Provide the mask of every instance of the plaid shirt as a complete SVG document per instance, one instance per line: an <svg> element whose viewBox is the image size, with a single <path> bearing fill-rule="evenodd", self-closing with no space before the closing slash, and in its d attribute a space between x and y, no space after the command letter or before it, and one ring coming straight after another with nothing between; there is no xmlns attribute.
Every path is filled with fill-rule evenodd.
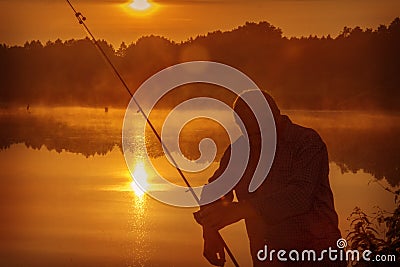
<svg viewBox="0 0 400 267"><path fill-rule="evenodd" d="M254 264L257 262L256 253L266 245L271 249L284 249L288 251L292 249L310 249L321 250L330 246L336 250L336 242L340 237L340 232L338 228L338 217L335 211L333 197L328 178L329 170L327 149L325 144L320 137L314 130L293 124L287 116L283 116L278 130L278 140L274 162L266 179L260 187L253 193L248 193L248 186L258 162L260 151L260 136L256 135L250 137L250 157L248 166L241 180L234 188L238 201L249 201L259 217L245 219L246 226L249 239L251 252ZM229 162L230 146L221 160L219 168L208 181L216 180L224 170ZM233 201L233 191L226 196L224 200ZM232 146L244 140L239 139Z"/></svg>

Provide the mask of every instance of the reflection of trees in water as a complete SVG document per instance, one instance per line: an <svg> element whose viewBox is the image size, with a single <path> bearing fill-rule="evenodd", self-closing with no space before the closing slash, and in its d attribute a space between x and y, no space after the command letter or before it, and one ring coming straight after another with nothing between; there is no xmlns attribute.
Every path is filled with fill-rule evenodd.
<svg viewBox="0 0 400 267"><path fill-rule="evenodd" d="M64 150L70 152L82 154L88 157L94 155L104 155L117 146L121 149L121 134L122 116L118 127L112 126L108 123L99 123L94 126L83 123L72 125L59 121L52 117L38 117L27 114L0 116L0 149L9 148L12 144L23 143L29 148L38 149L44 146L49 150L54 150L59 153ZM361 169L379 179L386 178L391 185L396 185L400 183L400 139L400 127L395 123L391 127L381 128L367 127L361 128L341 127L327 127L314 122L313 126L321 135L327 144L330 156L330 160L338 164L343 172L355 172ZM217 161L228 144L225 133L215 127L211 130L207 127L200 127L196 126L196 131L183 131L180 139L182 152L189 158L194 159L200 156L198 148L199 141L207 136L217 141ZM146 141L148 152L155 157L163 155L161 148L153 136L149 135Z"/></svg>
<svg viewBox="0 0 400 267"><path fill-rule="evenodd" d="M330 156L330 160L338 164L343 172L357 172L359 169L371 174L378 179L386 178L389 183L393 186L400 183L400 142L399 138L400 134L400 128L396 129L377 129L373 128L365 129L343 129L339 129L319 130L328 146Z"/></svg>
<svg viewBox="0 0 400 267"><path fill-rule="evenodd" d="M54 150L60 153L64 150L69 152L82 154L88 157L96 154L100 155L104 155L111 151L117 145L121 147L121 136L120 131L115 131L105 125L99 125L95 127L86 127L83 125L73 126L55 119L49 116L43 117L35 116L28 114L0 116L0 149L8 149L12 144L23 143L29 148L39 149L43 146L50 150Z"/></svg>

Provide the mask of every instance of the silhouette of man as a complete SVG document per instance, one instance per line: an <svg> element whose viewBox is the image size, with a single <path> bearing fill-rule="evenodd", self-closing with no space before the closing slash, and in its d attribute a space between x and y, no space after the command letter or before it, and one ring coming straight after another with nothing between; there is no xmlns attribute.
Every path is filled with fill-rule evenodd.
<svg viewBox="0 0 400 267"><path fill-rule="evenodd" d="M336 242L341 236L338 227L338 217L335 211L333 197L328 178L329 169L326 145L316 131L295 124L286 116L280 114L280 110L270 95L263 93L268 102L274 117L277 131L277 144L275 158L269 174L261 186L253 193L248 192L249 184L259 159L261 139L259 128L255 117L245 102L239 97L235 100L234 109L242 119L249 135L250 147L249 163L242 178L233 190L238 201L233 201L234 196L232 191L219 200L201 207L199 211L194 214L196 221L203 226L204 249L203 254L210 263L217 266L224 266L225 258L223 245L216 235L216 231L239 220L244 219L249 240L251 254L254 266L322 266L346 266L345 261L330 261L326 253L323 261L293 261L289 260L288 253L292 250L298 250L301 256L302 250L315 250L317 259L321 251L328 248L337 249ZM224 170L229 162L231 146L241 141L241 137L225 151L219 167L209 181L210 182L218 178ZM279 250L286 250L285 257L288 261L279 260L276 255ZM275 249L275 255L269 255L264 259L266 245L268 253Z"/></svg>

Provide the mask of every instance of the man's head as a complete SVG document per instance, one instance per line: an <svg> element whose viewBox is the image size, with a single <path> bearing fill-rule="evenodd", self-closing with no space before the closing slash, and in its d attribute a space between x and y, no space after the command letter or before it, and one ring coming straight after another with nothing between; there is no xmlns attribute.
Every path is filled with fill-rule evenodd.
<svg viewBox="0 0 400 267"><path fill-rule="evenodd" d="M242 120L246 127L247 132L251 135L252 134L256 134L260 132L259 127L256 118L251 109L242 98L247 98L251 99L253 97L259 97L258 90L250 90L246 91L237 97L233 105L234 110L239 116ZM262 91L262 93L268 103L273 115L276 125L278 126L281 116L280 111L276 103L272 97L266 92Z"/></svg>

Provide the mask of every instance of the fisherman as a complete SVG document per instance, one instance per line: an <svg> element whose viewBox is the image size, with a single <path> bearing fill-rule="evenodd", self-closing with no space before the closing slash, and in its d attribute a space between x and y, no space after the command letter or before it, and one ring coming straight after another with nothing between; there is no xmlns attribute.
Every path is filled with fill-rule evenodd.
<svg viewBox="0 0 400 267"><path fill-rule="evenodd" d="M331 248L337 249L336 242L341 236L338 227L338 217L334 207L333 195L330 187L328 175L329 171L327 149L325 144L316 131L295 124L286 116L280 114L280 110L271 96L264 92L263 94L271 108L277 129L277 143L274 161L268 176L260 187L253 193L248 192L249 184L255 170L260 155L261 141L261 134L255 117L245 102L239 96L235 101L234 110L242 119L249 135L250 149L249 162L243 176L234 189L222 198L210 204L201 207L199 211L194 214L196 221L203 226L204 249L203 254L212 265L223 266L225 261L224 247L216 232L231 224L244 219L249 240L253 266L347 266L345 261L331 261L326 254L322 261L302 261L280 260L274 255L265 255L266 249L278 251L286 250L286 259L290 250L297 250L300 254L304 250L315 250L317 259L323 250ZM218 178L224 171L230 159L231 145L225 152L220 162L220 166L209 180L211 182ZM238 201L234 201L233 190ZM241 141L242 136L232 146ZM249 91L244 94L250 94L255 91Z"/></svg>

